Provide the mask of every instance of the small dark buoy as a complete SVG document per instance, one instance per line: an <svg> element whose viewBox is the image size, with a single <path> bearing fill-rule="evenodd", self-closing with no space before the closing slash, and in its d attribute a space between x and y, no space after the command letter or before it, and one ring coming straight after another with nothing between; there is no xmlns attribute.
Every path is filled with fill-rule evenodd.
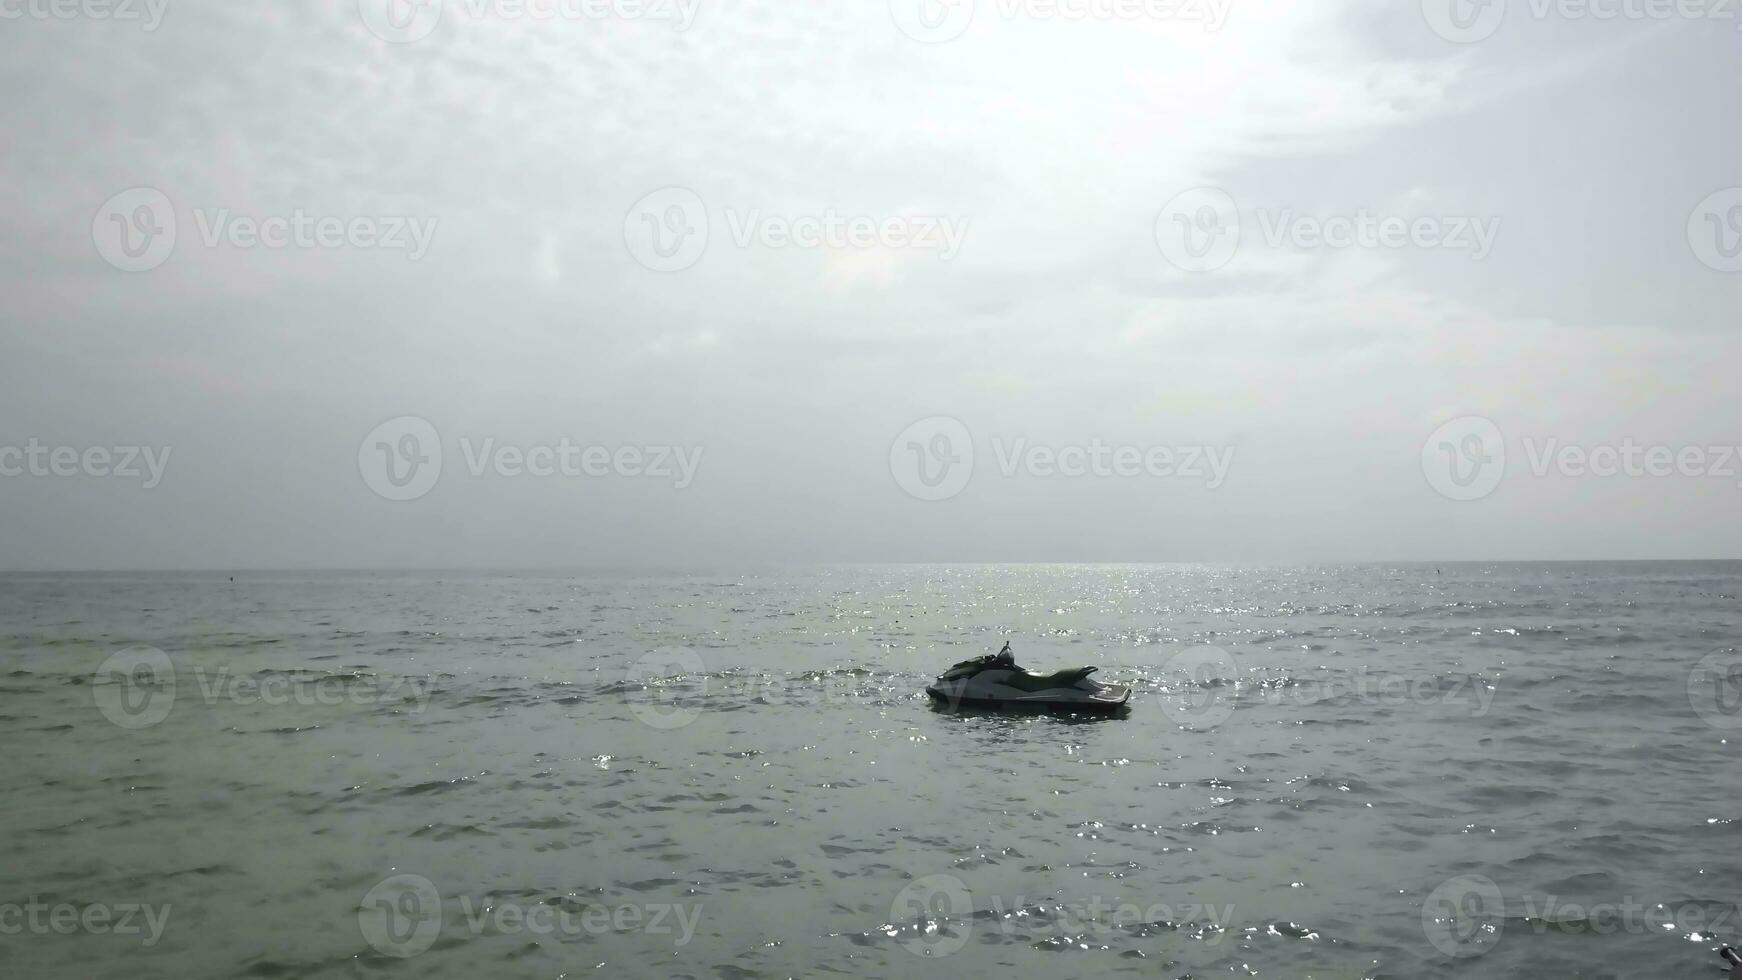
<svg viewBox="0 0 1742 980"><path fill-rule="evenodd" d="M1719 955L1730 964L1731 968L1728 975L1731 980L1739 980L1742 976L1742 956L1739 956L1735 950L1728 946L1724 946L1719 951Z"/></svg>

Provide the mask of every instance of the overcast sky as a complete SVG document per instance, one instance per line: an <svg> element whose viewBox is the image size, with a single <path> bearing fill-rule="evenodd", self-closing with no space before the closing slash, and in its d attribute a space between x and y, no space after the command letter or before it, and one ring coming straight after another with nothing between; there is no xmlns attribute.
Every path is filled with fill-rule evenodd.
<svg viewBox="0 0 1742 980"><path fill-rule="evenodd" d="M1640 1L1193 1L673 0L552 2L111 0L0 0L0 277L0 567L16 569L540 566L842 560L1324 560L1735 557L1742 553L1738 314L1742 309L1742 15L1722 5L1695 19Z"/></svg>

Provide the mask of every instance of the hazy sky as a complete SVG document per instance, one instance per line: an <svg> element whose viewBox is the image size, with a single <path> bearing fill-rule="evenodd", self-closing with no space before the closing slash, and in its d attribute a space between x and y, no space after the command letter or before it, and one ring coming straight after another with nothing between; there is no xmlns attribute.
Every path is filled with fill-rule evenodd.
<svg viewBox="0 0 1742 980"><path fill-rule="evenodd" d="M1733 557L1742 553L1738 311L1742 311L1742 11L1631 1L1041 0L631 0L231 2L224 0L0 0L0 277L0 568L528 566L800 560L1265 560Z"/></svg>

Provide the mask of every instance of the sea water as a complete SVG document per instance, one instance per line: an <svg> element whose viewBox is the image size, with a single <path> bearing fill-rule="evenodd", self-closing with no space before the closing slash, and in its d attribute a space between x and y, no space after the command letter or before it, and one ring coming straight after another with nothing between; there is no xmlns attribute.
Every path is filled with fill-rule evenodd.
<svg viewBox="0 0 1742 980"><path fill-rule="evenodd" d="M836 566L660 572L0 576L0 775L0 973L10 977L765 977L953 975L1383 977L1716 976L1718 944L1742 940L1742 783L1737 750L1742 734L1742 562L1302 566ZM954 662L994 651L1005 639L1032 670L1096 665L1096 679L1133 688L1128 715L1108 718L938 710L924 685Z"/></svg>

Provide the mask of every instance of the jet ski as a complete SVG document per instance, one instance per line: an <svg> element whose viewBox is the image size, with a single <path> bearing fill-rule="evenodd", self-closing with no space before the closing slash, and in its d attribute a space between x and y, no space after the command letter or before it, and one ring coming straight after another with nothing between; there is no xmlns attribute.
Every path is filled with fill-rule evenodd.
<svg viewBox="0 0 1742 980"><path fill-rule="evenodd" d="M1096 711L1111 712L1125 707L1130 695L1129 687L1100 684L1089 677L1098 669L1093 666L1066 669L1050 674L1034 674L1016 665L1006 642L999 653L957 663L926 689L934 700L952 707L963 705L1029 707L1058 710Z"/></svg>

